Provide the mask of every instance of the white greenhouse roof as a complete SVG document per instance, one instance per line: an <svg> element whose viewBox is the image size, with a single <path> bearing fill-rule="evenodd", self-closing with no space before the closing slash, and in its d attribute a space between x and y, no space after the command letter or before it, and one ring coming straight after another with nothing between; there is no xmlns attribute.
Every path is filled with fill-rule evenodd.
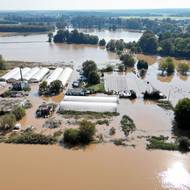
<svg viewBox="0 0 190 190"><path fill-rule="evenodd" d="M110 97L106 97L90 96L64 96L64 101L68 101L79 102L96 102L111 103L118 103L118 98L114 96L112 97L108 96Z"/></svg>
<svg viewBox="0 0 190 190"><path fill-rule="evenodd" d="M39 67L35 67L30 70L30 71L23 75L23 79L28 81L29 80L41 69Z"/></svg>
<svg viewBox="0 0 190 190"><path fill-rule="evenodd" d="M15 75L20 72L20 69L17 67L11 70L3 76L0 78L2 80L6 80L4 81L8 80Z"/></svg>
<svg viewBox="0 0 190 190"><path fill-rule="evenodd" d="M64 87L65 87L69 79L70 78L73 71L74 70L69 67L68 67L66 68L65 68L63 72L62 72L58 78L58 81L59 79L62 83Z"/></svg>
<svg viewBox="0 0 190 190"><path fill-rule="evenodd" d="M31 77L30 81L39 82L45 77L45 74L46 76L49 71L49 69L44 67L43 68L39 68L41 69L35 74Z"/></svg>
<svg viewBox="0 0 190 190"><path fill-rule="evenodd" d="M59 110L62 111L66 110L67 111L79 111L83 112L87 111L96 112L117 112L117 103L110 103L94 102L82 102L66 101L62 101L60 104Z"/></svg>
<svg viewBox="0 0 190 190"><path fill-rule="evenodd" d="M52 73L47 79L48 80L46 80L48 84L49 84L54 81L58 79L60 75L63 71L63 70L64 69L59 67L55 69Z"/></svg>
<svg viewBox="0 0 190 190"><path fill-rule="evenodd" d="M21 78L20 71L19 72L12 76L9 80L20 80ZM26 67L22 69L21 68L22 72L22 76L23 76L32 69L29 69L31 68Z"/></svg>

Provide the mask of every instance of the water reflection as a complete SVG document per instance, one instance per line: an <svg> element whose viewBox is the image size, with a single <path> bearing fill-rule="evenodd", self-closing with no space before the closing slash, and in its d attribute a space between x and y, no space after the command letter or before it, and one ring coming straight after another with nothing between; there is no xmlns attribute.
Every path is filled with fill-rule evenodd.
<svg viewBox="0 0 190 190"><path fill-rule="evenodd" d="M177 162L173 164L172 167L165 171L161 173L160 174L161 182L164 188L166 188L172 190L186 190L190 189L190 174L181 162Z"/></svg>

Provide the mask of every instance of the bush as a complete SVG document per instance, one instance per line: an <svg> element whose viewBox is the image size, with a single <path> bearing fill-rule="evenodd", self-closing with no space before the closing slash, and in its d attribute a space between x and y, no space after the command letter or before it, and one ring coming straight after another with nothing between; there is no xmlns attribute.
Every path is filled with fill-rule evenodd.
<svg viewBox="0 0 190 190"><path fill-rule="evenodd" d="M120 124L121 122L121 127L125 135L128 136L130 132L134 131L136 127L133 121L129 116L125 115L122 117Z"/></svg>
<svg viewBox="0 0 190 190"><path fill-rule="evenodd" d="M6 143L25 144L52 144L56 143L56 138L55 138L51 136L46 136L42 134L35 133L32 131L26 131L20 134L13 134L10 136L9 137L6 141Z"/></svg>
<svg viewBox="0 0 190 190"><path fill-rule="evenodd" d="M137 64L137 68L138 70L142 70L143 69L148 70L148 63L144 60L139 60Z"/></svg>
<svg viewBox="0 0 190 190"><path fill-rule="evenodd" d="M185 63L180 63L178 66L178 70L182 75L186 75L187 73L190 69L189 65Z"/></svg>
<svg viewBox="0 0 190 190"><path fill-rule="evenodd" d="M110 135L114 135L116 133L116 129L113 127L112 127L109 132Z"/></svg>
<svg viewBox="0 0 190 190"><path fill-rule="evenodd" d="M93 139L93 137L95 133L95 125L88 121L84 120L80 122L80 126L79 129L69 129L65 130L64 135L64 143L68 144L69 145L73 145L84 144L82 145L89 144Z"/></svg>
<svg viewBox="0 0 190 190"><path fill-rule="evenodd" d="M5 132L10 131L14 129L16 123L16 119L14 114L7 114L3 116L0 118L0 130L1 132Z"/></svg>
<svg viewBox="0 0 190 190"><path fill-rule="evenodd" d="M91 71L88 76L88 83L91 84L99 84L100 82L100 77L98 73L96 72L98 71Z"/></svg>
<svg viewBox="0 0 190 190"><path fill-rule="evenodd" d="M108 64L106 68L101 71L105 72L113 72L113 66L109 65Z"/></svg>
<svg viewBox="0 0 190 190"><path fill-rule="evenodd" d="M84 120L80 122L80 126L79 130L80 136L80 141L82 144L86 144L90 143L93 139L93 137L95 133L95 125L92 123L88 121Z"/></svg>
<svg viewBox="0 0 190 190"><path fill-rule="evenodd" d="M21 120L26 114L25 109L23 107L17 106L16 106L12 112L15 116L16 120Z"/></svg>
<svg viewBox="0 0 190 190"><path fill-rule="evenodd" d="M190 100L189 98L185 98L181 100L180 99L175 108L175 120L178 127L182 129L188 129L186 130L190 129Z"/></svg>
<svg viewBox="0 0 190 190"><path fill-rule="evenodd" d="M186 137L181 137L178 139L179 145L179 150L182 151L190 151L190 139Z"/></svg>
<svg viewBox="0 0 190 190"><path fill-rule="evenodd" d="M123 64L120 64L118 67L119 72L123 72L125 69Z"/></svg>
<svg viewBox="0 0 190 190"><path fill-rule="evenodd" d="M74 129L70 128L72 129L66 129L64 133L64 142L71 145L75 145L79 144L80 140L79 130L78 129Z"/></svg>

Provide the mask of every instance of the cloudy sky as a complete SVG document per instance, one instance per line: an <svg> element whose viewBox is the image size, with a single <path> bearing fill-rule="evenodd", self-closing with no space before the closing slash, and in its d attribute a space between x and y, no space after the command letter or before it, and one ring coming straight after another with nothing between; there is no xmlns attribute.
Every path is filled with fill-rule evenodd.
<svg viewBox="0 0 190 190"><path fill-rule="evenodd" d="M64 10L83 9L134 9L155 8L190 8L190 0L0 0L0 9L3 10L48 10Z"/></svg>

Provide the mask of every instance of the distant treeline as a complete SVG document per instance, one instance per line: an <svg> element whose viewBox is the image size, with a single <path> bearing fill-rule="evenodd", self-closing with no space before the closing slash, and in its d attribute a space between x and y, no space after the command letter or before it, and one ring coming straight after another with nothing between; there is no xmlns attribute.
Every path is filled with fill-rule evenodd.
<svg viewBox="0 0 190 190"><path fill-rule="evenodd" d="M99 40L98 36L91 35L79 32L77 31L79 30L68 31L70 30L58 30L56 35L54 37L54 42L57 43L65 43L74 44L72 43L79 44L90 44L94 45L98 44Z"/></svg>
<svg viewBox="0 0 190 190"><path fill-rule="evenodd" d="M0 24L0 32L21 32L25 33L26 31L26 33L31 32L46 32L52 30L53 28L49 26L45 25L44 26L38 25L31 25L17 24L19 25L11 24L3 24L5 25Z"/></svg>

